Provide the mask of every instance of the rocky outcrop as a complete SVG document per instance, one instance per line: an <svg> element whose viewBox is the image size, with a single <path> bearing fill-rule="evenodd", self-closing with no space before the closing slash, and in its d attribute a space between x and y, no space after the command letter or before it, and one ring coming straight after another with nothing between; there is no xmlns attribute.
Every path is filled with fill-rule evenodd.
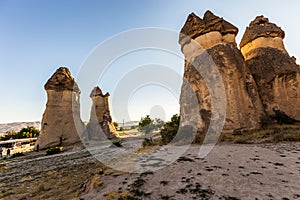
<svg viewBox="0 0 300 200"><path fill-rule="evenodd" d="M80 91L78 86L71 74L68 68L61 67L57 70L47 82L45 86L45 89L47 93L47 103L45 113L44 111L41 127L41 132L39 136L36 144L34 149L44 149L50 147L54 147L59 145L66 146L79 142L81 134L83 134L84 130L84 125L80 118L80 104L79 100L80 96Z"/></svg>
<svg viewBox="0 0 300 200"><path fill-rule="evenodd" d="M300 68L296 63L294 58L289 56L283 44L284 35L284 31L276 25L272 23L270 23L268 19L262 16L258 16L254 21L252 21L246 31L240 44L241 50L246 61L247 66L254 78L257 84L259 93L264 106L264 108L269 117L276 115L276 113L284 113L289 117L295 120L300 120Z"/></svg>
<svg viewBox="0 0 300 200"><path fill-rule="evenodd" d="M88 140L103 140L104 138L109 139L111 139L116 138L117 134L116 130L113 124L112 123L112 118L110 112L109 102L109 98L110 94L109 93L103 94L100 88L99 87L95 87L92 91L90 95L91 98L93 103L91 109L90 120L87 126L88 136Z"/></svg>
<svg viewBox="0 0 300 200"><path fill-rule="evenodd" d="M208 10L202 19L197 16L193 13L189 15L180 33L179 42L186 59L184 75L184 80L181 93L180 106L181 104L181 118L184 125L188 125L197 126L199 132L205 132L211 120L218 120L221 116L216 116L212 119L212 101L210 92L205 80L202 75L209 75L212 83L217 75L211 70L214 64L220 73L225 88L226 98L226 117L224 130L231 131L238 129L243 129L247 130L260 128L260 120L264 114L263 108L258 94L256 84L248 69L245 64L243 56L236 46L235 37L238 32L236 27L222 18L216 16ZM191 98L193 92L196 97L197 102Z"/></svg>

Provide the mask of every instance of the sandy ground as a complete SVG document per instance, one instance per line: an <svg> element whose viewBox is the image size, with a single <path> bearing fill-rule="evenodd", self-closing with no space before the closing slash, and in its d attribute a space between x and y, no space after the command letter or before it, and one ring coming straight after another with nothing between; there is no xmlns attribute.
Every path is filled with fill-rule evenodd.
<svg viewBox="0 0 300 200"><path fill-rule="evenodd" d="M127 194L137 199L300 199L300 143L286 144L252 145L218 145L214 149L208 156L203 159L198 159L199 146L193 146L181 157L175 162L157 171L140 174L123 173L112 176L106 174L100 175L105 184L91 193L78 199L104 199L112 197L118 198L118 195Z"/></svg>
<svg viewBox="0 0 300 200"><path fill-rule="evenodd" d="M71 199L75 198L83 200L94 199L183 199L292 199L300 199L300 143L289 143L254 145L225 144L217 145L206 158L198 158L199 146L192 146L182 155L171 163L167 162L168 155L158 154L163 157L154 157L156 150L149 155L137 160L140 164L152 166L153 171L138 173L120 172L107 168L94 157L102 154L109 158L119 153L125 149L134 151L139 145L143 138L128 138L124 143L124 148L112 148L105 145L93 152L78 148L64 153L51 156L45 156L45 152L29 153L24 157L2 160L0 162L0 199ZM124 162L124 166L129 163Z"/></svg>

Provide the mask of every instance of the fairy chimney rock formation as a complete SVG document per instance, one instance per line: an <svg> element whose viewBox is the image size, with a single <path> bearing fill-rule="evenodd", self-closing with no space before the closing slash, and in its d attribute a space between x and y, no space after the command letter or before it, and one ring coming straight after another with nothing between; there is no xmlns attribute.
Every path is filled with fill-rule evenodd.
<svg viewBox="0 0 300 200"><path fill-rule="evenodd" d="M92 105L89 124L88 124L87 128L88 130L89 140L103 140L105 136L107 139L111 139L116 137L117 134L114 126L112 123L112 118L110 112L109 102L109 98L110 94L109 93L103 94L100 88L99 87L95 87L92 91L90 95L91 98L93 103Z"/></svg>
<svg viewBox="0 0 300 200"><path fill-rule="evenodd" d="M285 35L283 30L275 24L270 23L268 19L262 16L258 16L255 20L251 22L244 35L240 44L241 50L246 61L247 66L254 78L257 84L260 96L267 114L273 117L276 113L280 112L295 120L300 120L300 69L294 57L291 58L284 47L283 40Z"/></svg>
<svg viewBox="0 0 300 200"><path fill-rule="evenodd" d="M193 126L197 126L199 132L204 132L210 122L212 110L211 101L211 95L207 86L206 81L201 75L204 74L209 75L213 81L215 74L212 74L212 65L215 65L220 73L225 89L227 103L226 110L226 118L224 130L231 131L238 129L243 129L247 130L260 128L260 119L264 114L263 108L257 90L256 83L246 67L243 56L237 47L235 40L238 30L235 26L221 18L216 16L211 12L207 11L202 19L197 16L193 13L189 15L181 31L179 39L179 43L186 59L185 66L183 87L182 85L180 104L181 108L180 112L183 125L194 124ZM189 98L194 95L188 92L190 87L197 99L197 105ZM194 121L198 121L195 125ZM213 61L211 64L209 60Z"/></svg>
<svg viewBox="0 0 300 200"><path fill-rule="evenodd" d="M56 71L47 82L44 87L47 93L47 100L46 109L43 116L41 127L41 132L38 138L35 148L38 149L46 149L44 148L59 146L59 145L66 146L71 145L75 143L80 142L80 136L84 131L84 126L80 118L80 104L79 100L80 94L80 90L77 84L71 74L68 68L62 67L56 70Z"/></svg>

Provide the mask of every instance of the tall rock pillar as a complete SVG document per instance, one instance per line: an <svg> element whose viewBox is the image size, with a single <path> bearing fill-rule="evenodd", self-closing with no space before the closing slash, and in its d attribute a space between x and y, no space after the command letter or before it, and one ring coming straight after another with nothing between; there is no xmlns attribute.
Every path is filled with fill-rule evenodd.
<svg viewBox="0 0 300 200"><path fill-rule="evenodd" d="M222 18L216 16L208 10L202 19L197 16L193 13L189 15L180 33L179 43L186 59L184 73L184 82L182 87L180 105L181 118L186 125L197 126L198 132L205 132L210 122L212 110L211 99L211 95L205 81L200 72L204 72L209 75L210 68L207 59L212 59L215 65L219 71L224 84L227 102L225 123L223 131L233 131L239 129L247 130L260 128L260 120L264 113L257 89L256 83L246 67L243 56L236 45L235 38L238 32L237 28ZM197 104L192 104L190 98L185 92L191 87L197 99ZM193 49L193 43L197 42L201 48L197 50ZM209 78L214 79L213 75Z"/></svg>
<svg viewBox="0 0 300 200"><path fill-rule="evenodd" d="M61 67L52 75L45 85L45 89L47 93L47 99L46 109L43 116L41 127L41 132L38 138L35 148L38 149L44 149L50 147L54 147L59 145L66 146L79 142L80 142L80 136L84 131L84 125L80 118L80 104L79 100L80 96L80 90L77 84L71 74L68 68Z"/></svg>
<svg viewBox="0 0 300 200"><path fill-rule="evenodd" d="M247 66L254 78L257 84L259 93L265 110L269 117L271 117L279 113L287 115L293 121L300 121L300 68L296 63L294 58L289 56L284 46L283 41L285 34L283 30L275 24L269 22L269 19L262 16L257 16L250 24L247 28L241 41L240 46L241 50L246 61Z"/></svg>
<svg viewBox="0 0 300 200"><path fill-rule="evenodd" d="M110 112L109 102L109 98L110 94L109 93L103 94L100 88L99 87L95 87L91 93L90 96L92 100L93 104L92 105L89 124L87 125L88 135L88 139L91 140L103 139L103 137L106 137L107 139L111 139L115 138L117 134L114 126L112 123L112 118Z"/></svg>

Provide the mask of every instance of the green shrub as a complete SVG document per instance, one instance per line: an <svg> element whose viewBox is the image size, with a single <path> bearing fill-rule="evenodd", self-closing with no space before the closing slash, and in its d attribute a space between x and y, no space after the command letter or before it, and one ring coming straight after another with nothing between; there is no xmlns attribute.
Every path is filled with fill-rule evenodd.
<svg viewBox="0 0 300 200"><path fill-rule="evenodd" d="M63 152L63 147L55 147L51 148L48 148L46 152L47 155L52 155L57 154Z"/></svg>
<svg viewBox="0 0 300 200"><path fill-rule="evenodd" d="M17 132L13 130L9 131L7 131L5 135L0 138L0 140L5 141L5 140L14 139L32 138L35 138L39 136L40 130L39 130L32 126L27 126L29 127L24 128L18 132Z"/></svg>
<svg viewBox="0 0 300 200"><path fill-rule="evenodd" d="M151 132L155 129L154 120L151 119L149 115L146 115L146 117L142 118L141 119L138 126L140 131L144 132L145 134L149 134Z"/></svg>
<svg viewBox="0 0 300 200"><path fill-rule="evenodd" d="M175 115L174 114L170 121L165 124L160 133L161 133L162 140L163 144L167 144L171 142L175 137L177 133L179 128L180 118L178 114Z"/></svg>

